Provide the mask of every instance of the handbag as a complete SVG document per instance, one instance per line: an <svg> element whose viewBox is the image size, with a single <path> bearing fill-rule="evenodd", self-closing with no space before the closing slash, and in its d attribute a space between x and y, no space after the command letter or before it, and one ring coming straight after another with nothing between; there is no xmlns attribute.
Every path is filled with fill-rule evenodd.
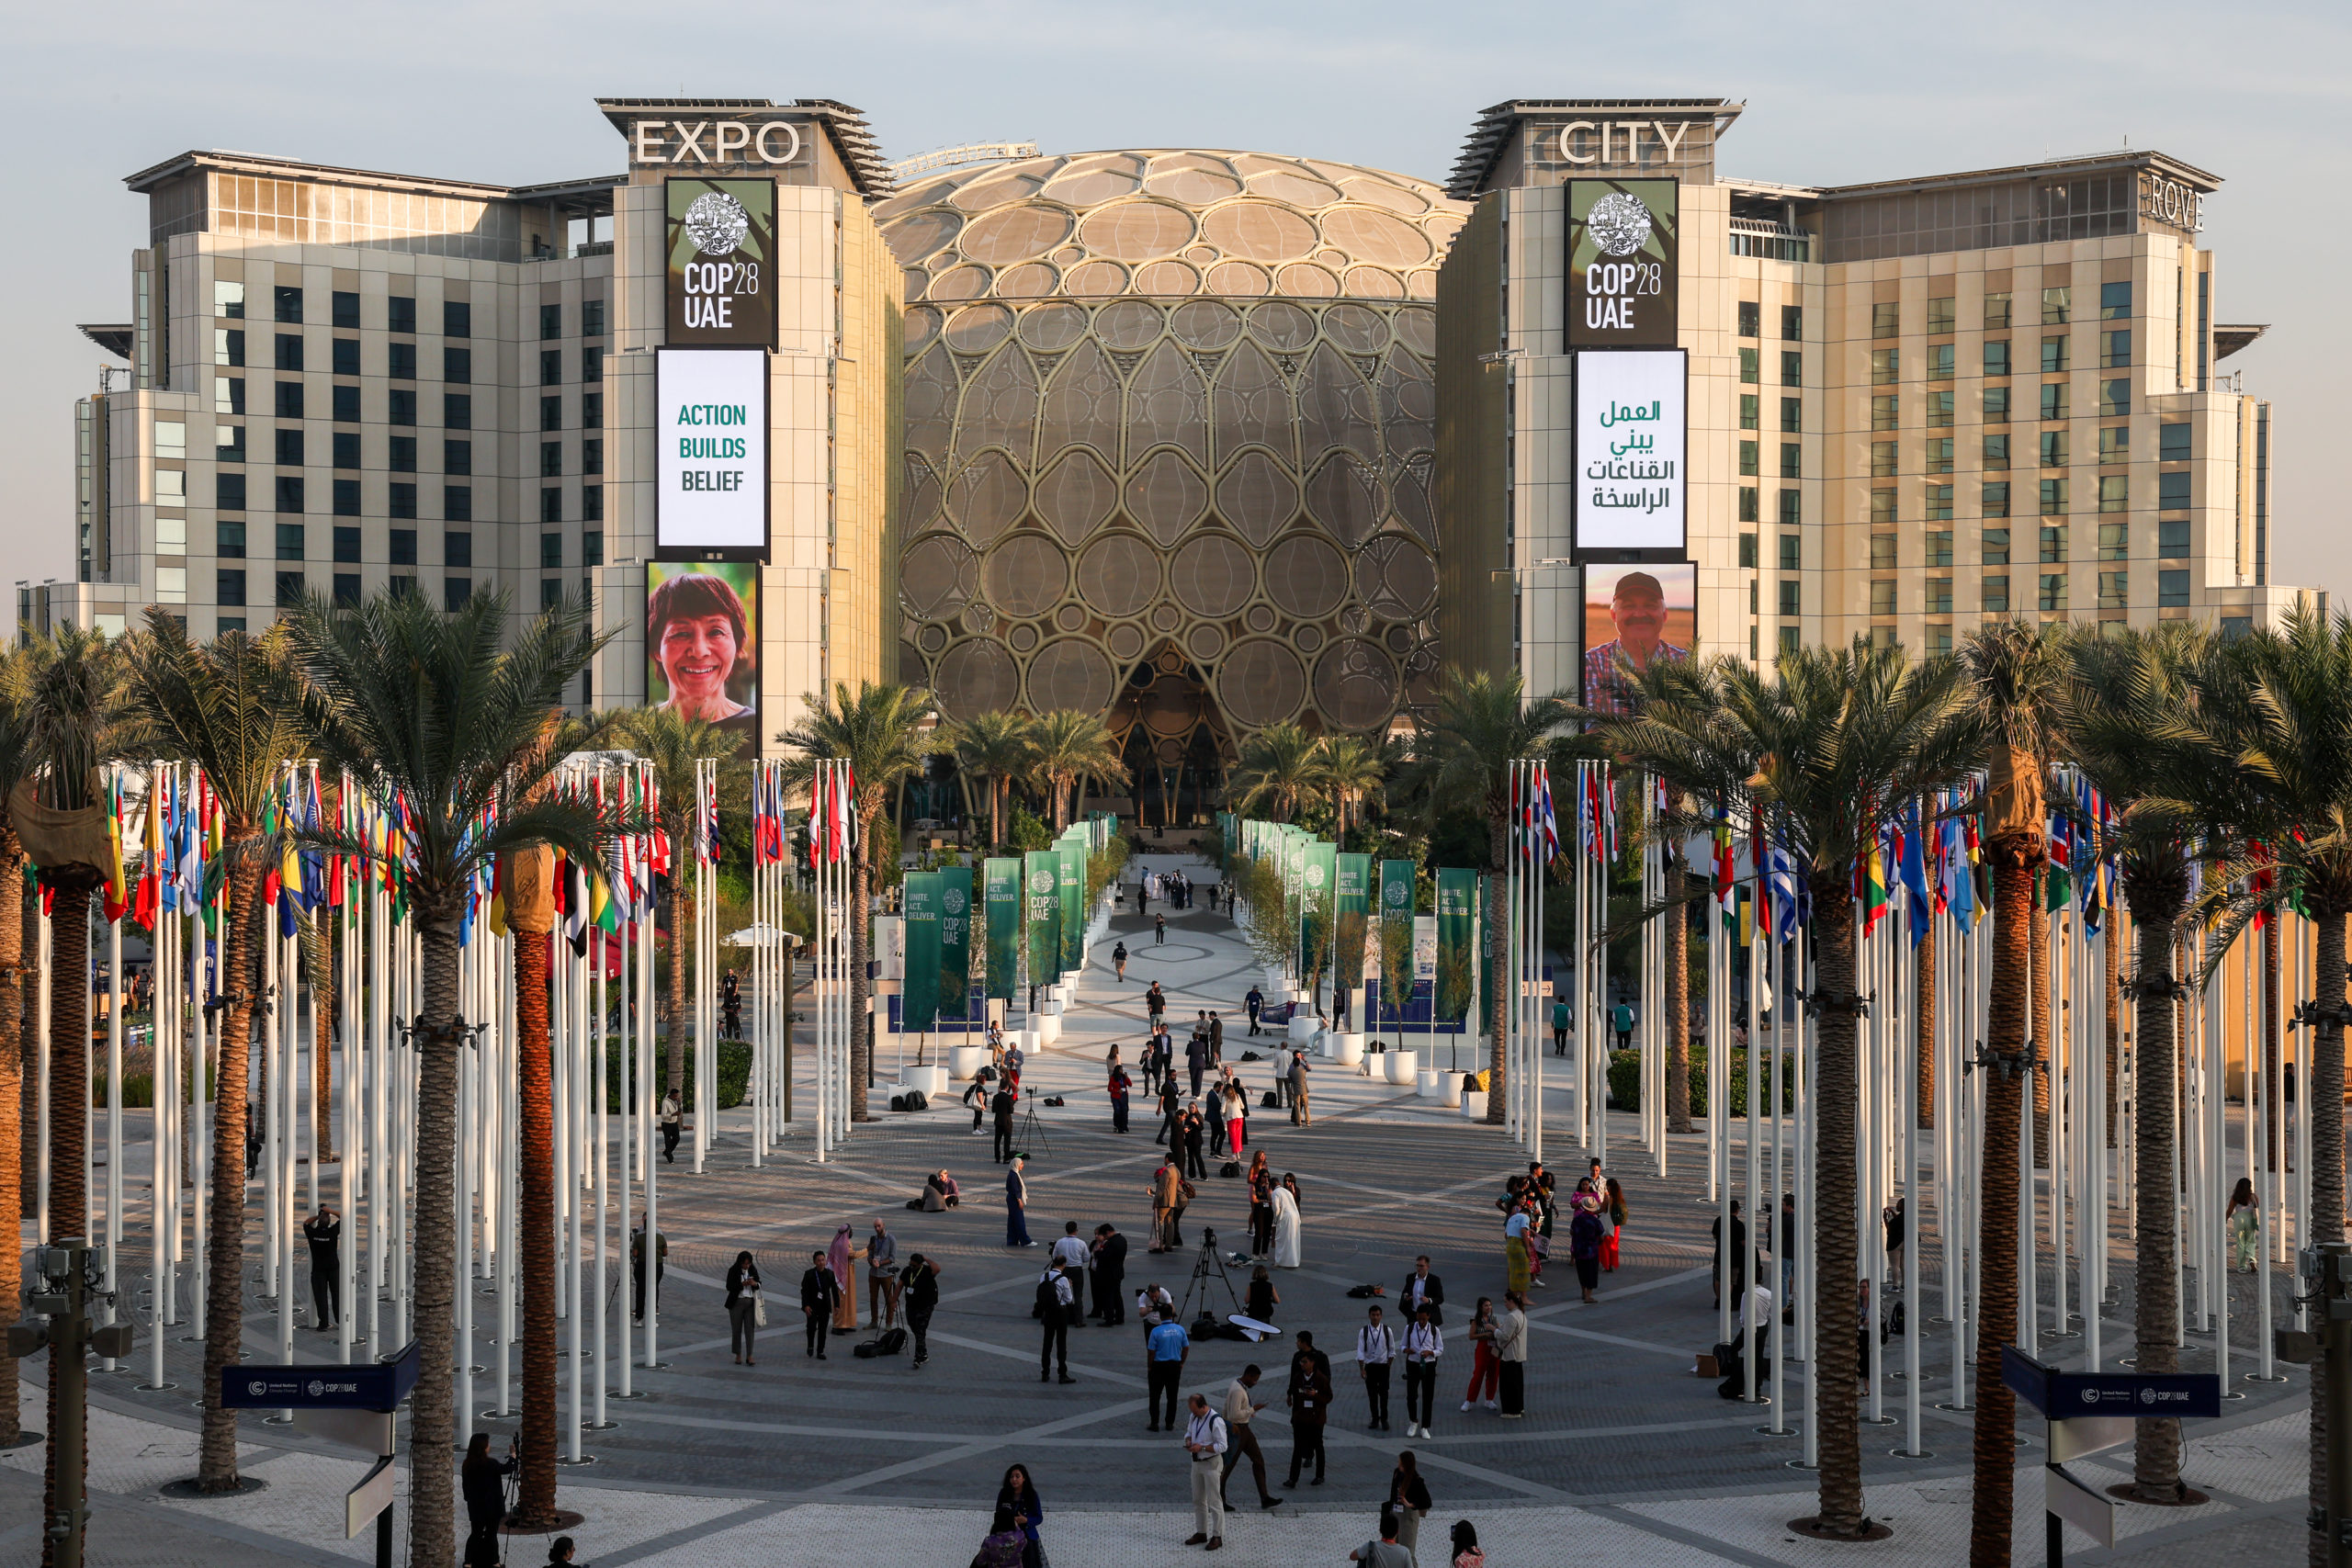
<svg viewBox="0 0 2352 1568"><path fill-rule="evenodd" d="M763 1295L755 1289L751 1293L752 1297L752 1315L753 1323L756 1327L766 1327L768 1320Z"/></svg>

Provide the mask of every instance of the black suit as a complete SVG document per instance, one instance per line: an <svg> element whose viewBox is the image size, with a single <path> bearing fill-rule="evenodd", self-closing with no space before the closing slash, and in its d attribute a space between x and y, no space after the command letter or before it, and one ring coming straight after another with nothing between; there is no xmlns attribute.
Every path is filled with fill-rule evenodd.
<svg viewBox="0 0 2352 1568"><path fill-rule="evenodd" d="M840 1298L840 1285L830 1268L813 1267L804 1271L800 1286L800 1298L806 1318L807 1351L811 1356L823 1354L831 1321Z"/></svg>
<svg viewBox="0 0 2352 1568"><path fill-rule="evenodd" d="M1432 1272L1425 1280L1420 1281L1426 1299L1432 1308L1431 1320L1434 1325L1442 1325L1442 1305L1445 1298L1441 1278ZM1418 1303L1409 1295L1417 1280L1409 1274L1401 1295L1398 1312L1401 1322L1408 1326L1414 1321Z"/></svg>
<svg viewBox="0 0 2352 1568"><path fill-rule="evenodd" d="M1124 1235L1114 1232L1104 1242L1102 1248L1095 1257L1093 1274L1094 1315L1107 1325L1123 1324L1126 1318L1123 1290L1125 1262L1128 1245Z"/></svg>

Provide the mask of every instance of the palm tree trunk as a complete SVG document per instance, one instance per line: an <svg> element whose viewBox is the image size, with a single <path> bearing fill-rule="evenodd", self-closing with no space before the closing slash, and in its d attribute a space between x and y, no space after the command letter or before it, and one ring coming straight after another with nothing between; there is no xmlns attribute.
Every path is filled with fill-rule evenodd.
<svg viewBox="0 0 2352 1568"><path fill-rule="evenodd" d="M1831 1538L1856 1539L1866 1536L1858 1418L1861 1393L1858 1339L1842 1316L1852 1302L1844 1286L1858 1278L1857 1168L1859 1070L1857 1043L1859 1013L1825 1005L1816 1026L1815 1213L1815 1280L1822 1308L1817 1314L1815 1368L1820 1430L1817 1531ZM1845 892L1853 876L1850 863L1826 869L1814 886L1832 891L1814 906L1815 993L1829 1004L1855 997L1855 957L1852 905ZM1750 1221L1769 1225L1769 1215Z"/></svg>
<svg viewBox="0 0 2352 1568"><path fill-rule="evenodd" d="M1510 818L1507 810L1495 810L1489 803L1489 859L1491 866L1487 928L1487 942L1505 942L1504 953L1508 954L1509 918L1508 879ZM1486 1002L1490 1062L1486 1123L1501 1124L1506 1121L1508 1080L1506 1026L1509 1013L1504 986L1496 986ZM1510 982L1512 964L1507 959L1494 966L1498 977Z"/></svg>
<svg viewBox="0 0 2352 1568"><path fill-rule="evenodd" d="M96 869L77 863L60 867L48 877L55 891L51 922L51 1238L90 1237L86 1162L90 1101L89 1062L90 1053L88 922L90 901L100 878ZM78 1345L66 1351L53 1347L47 1392L49 1436L44 1471L44 1512L55 1509L63 1380L56 1374L55 1357L68 1353L78 1360L85 1353ZM56 1540L43 1536L42 1568L53 1562ZM84 1481L87 1473L86 1447L83 1458Z"/></svg>
<svg viewBox="0 0 2352 1568"><path fill-rule="evenodd" d="M459 954L456 910L436 910L421 923L423 996L416 1101L413 1303L413 1335L421 1348L421 1370L412 1396L411 1452L412 1472L411 1568L447 1568L457 1558L454 1528L454 1361L460 1349L454 1342L454 1300L458 1282L454 1171L458 1134L457 1099L459 1043L453 1030L460 1012Z"/></svg>
<svg viewBox="0 0 2352 1568"><path fill-rule="evenodd" d="M20 1116L23 1071L18 995L24 954L25 859L12 828L0 824L0 1213L12 1237L17 1234L22 1203L20 1162L17 1156L25 1124ZM21 1406L16 1359L6 1354L5 1340L0 1340L0 1448L15 1447L21 1437ZM22 1300L22 1248L13 1244L0 1247L0 1303L15 1303Z"/></svg>
<svg viewBox="0 0 2352 1568"><path fill-rule="evenodd" d="M1916 1009L1917 1125L1919 1131L1932 1131L1935 1126L1934 1100L1936 1081L1935 1058L1935 1035L1937 970L1936 943L1932 933L1913 945L1917 960L1917 988Z"/></svg>
<svg viewBox="0 0 2352 1568"><path fill-rule="evenodd" d="M1004 800L1009 781L1001 777L990 777L989 785L990 834L989 848L992 853L1003 841Z"/></svg>
<svg viewBox="0 0 2352 1568"><path fill-rule="evenodd" d="M18 1141L3 1157L15 1158L18 1168L18 1219L34 1217L38 1203L38 1141L22 1131L38 1125L37 1007L40 894L36 886L28 880L18 908L20 969L11 992L0 996L0 1007L13 1007L17 1020Z"/></svg>
<svg viewBox="0 0 2352 1568"><path fill-rule="evenodd" d="M1981 1201L1978 1238L1981 1300L1976 1319L1976 1400L1970 1552L1971 1568L2007 1568L2011 1559L2015 1478L2015 1395L2002 1379L2002 1348L2016 1339L2019 1283L2018 1265L2020 1118L2025 1088L2014 1070L2007 1065L1984 1067L1984 1121L1981 1140ZM2030 1003L2032 904L2044 847L2039 833L2005 836L1990 844L1994 874L1994 952L1985 1040L1985 1050L2009 1063L2025 1048Z"/></svg>
<svg viewBox="0 0 2352 1568"><path fill-rule="evenodd" d="M2049 932L2045 870L2037 877L2030 913L2031 1047L2036 1059L2056 1066L2055 1043L2051 1025L2052 1012ZM2050 1167L2051 1072L2037 1072L2033 1080L2033 1164L2037 1171Z"/></svg>
<svg viewBox="0 0 2352 1568"><path fill-rule="evenodd" d="M2167 989L2142 989L2135 1001L2135 1032L2141 1043L2135 1075L2137 1206L2134 1332L2138 1371L2154 1374L2178 1371L2178 1350L2176 1339L2177 1221L2174 1179L2176 1128L2175 999ZM2181 1434L2177 1419L2135 1422L2132 1494L2144 1502L2177 1503L2180 1495ZM2173 890L2170 897L2153 892L2135 900L2138 969L2143 982L2168 982L2181 895Z"/></svg>
<svg viewBox="0 0 2352 1568"><path fill-rule="evenodd" d="M695 921L689 874L681 869L671 872L671 935L667 980L663 998L668 1041L666 1061L666 1091L684 1103L685 1027L687 956ZM687 842L684 830L673 836L674 842Z"/></svg>
<svg viewBox="0 0 2352 1568"><path fill-rule="evenodd" d="M1675 910L1667 918L1667 1002L1668 1032L1666 1107L1668 1134L1691 1133L1689 1088L1690 1041L1689 944L1687 912L1681 902L1689 881L1679 856L1669 857L1666 873L1666 893Z"/></svg>
<svg viewBox="0 0 2352 1568"><path fill-rule="evenodd" d="M214 1104L208 1228L202 1429L199 1442L198 1485L205 1493L237 1491L237 1413L218 1404L221 1372L239 1359L243 1326L243 1272L248 1185L246 1157L253 1007L260 993L258 926L267 913L258 899L263 870L254 861L259 835L248 824L225 845L231 886L223 920L220 988L227 1005L220 1014L213 1082Z"/></svg>
<svg viewBox="0 0 2352 1568"><path fill-rule="evenodd" d="M866 1092L873 1048L873 1021L870 1013L871 989L868 969L872 948L870 900L871 870L868 847L873 834L870 820L867 832L862 836L851 864L851 1038L850 1112L853 1122L869 1121Z"/></svg>
<svg viewBox="0 0 2352 1568"><path fill-rule="evenodd" d="M519 1490L513 1523L536 1531L553 1529L557 1489L557 1371L555 1187L552 1156L551 1038L549 1016L550 933L517 931L514 937L518 1066L519 1146L519 1212L523 1301L523 1379Z"/></svg>
<svg viewBox="0 0 2352 1568"><path fill-rule="evenodd" d="M2345 1154L2343 1111L2345 1060L2343 1023L2331 1016L2318 1024L2308 1084L2303 1086L2305 1114L2311 1118L2310 1211L2313 1224L2311 1247L2344 1240ZM2326 906L2316 919L2314 994L2322 1007L2340 1008L2346 993L2345 909ZM2352 1371L2331 1366L2324 1352L2312 1362L2310 1406L2310 1494L2315 1519L2325 1517L2329 1431L2325 1421L2329 1380ZM2311 1535L2311 1561L2317 1565L2325 1562L2326 1545L2317 1530Z"/></svg>

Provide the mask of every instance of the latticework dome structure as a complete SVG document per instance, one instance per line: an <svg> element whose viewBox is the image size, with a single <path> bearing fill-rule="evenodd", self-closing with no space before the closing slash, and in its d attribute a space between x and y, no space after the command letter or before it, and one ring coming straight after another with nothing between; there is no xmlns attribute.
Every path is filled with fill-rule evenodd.
<svg viewBox="0 0 2352 1568"><path fill-rule="evenodd" d="M1293 718L1327 730L1374 730L1434 671L1435 530L1430 510L1436 268L1467 209L1425 181L1349 165L1245 152L1139 150L1030 159L918 179L876 213L908 279L903 674L929 681L951 716L998 708L1096 710L1148 731L1129 743L1171 766L1252 728Z"/></svg>

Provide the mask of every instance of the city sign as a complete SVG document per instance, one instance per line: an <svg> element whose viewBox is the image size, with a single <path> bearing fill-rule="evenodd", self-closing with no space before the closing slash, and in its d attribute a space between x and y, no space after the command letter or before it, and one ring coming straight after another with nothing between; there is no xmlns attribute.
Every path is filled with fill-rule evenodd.
<svg viewBox="0 0 2352 1568"><path fill-rule="evenodd" d="M664 349L656 352L656 553L669 558L763 558L767 547L769 513L768 475L767 353L761 348Z"/></svg>
<svg viewBox="0 0 2352 1568"><path fill-rule="evenodd" d="M1656 139L1664 157L1670 161L1679 155L1682 142L1694 121L1576 119L1566 122L1558 131L1559 156L1564 162L1577 165L1639 162L1639 139L1645 127ZM1598 134L1599 144L1596 152L1579 153L1576 149L1578 133ZM1623 137L1623 155L1611 157L1611 144L1613 136Z"/></svg>

